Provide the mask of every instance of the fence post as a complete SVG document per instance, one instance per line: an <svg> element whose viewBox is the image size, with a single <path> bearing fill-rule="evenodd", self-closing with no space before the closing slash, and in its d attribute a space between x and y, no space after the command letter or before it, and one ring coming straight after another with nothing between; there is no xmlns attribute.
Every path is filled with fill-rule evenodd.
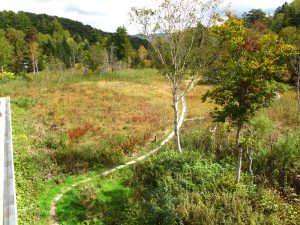
<svg viewBox="0 0 300 225"><path fill-rule="evenodd" d="M0 119L0 181L1 185L0 190L0 225L17 225L17 212L16 193L15 184L14 167L13 154L12 133L11 120L10 101L10 97L0 98L0 110L1 114Z"/></svg>
<svg viewBox="0 0 300 225"><path fill-rule="evenodd" d="M6 106L5 102L5 98L0 98L0 225L3 225L4 220L3 215L4 210L3 206L4 200L3 202L4 194L4 150L5 132L5 111L6 113L5 106Z"/></svg>

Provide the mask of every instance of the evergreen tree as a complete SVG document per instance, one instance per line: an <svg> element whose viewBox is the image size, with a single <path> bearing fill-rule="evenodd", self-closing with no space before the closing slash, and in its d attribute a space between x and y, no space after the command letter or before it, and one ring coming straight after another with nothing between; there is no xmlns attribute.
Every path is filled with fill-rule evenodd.
<svg viewBox="0 0 300 225"><path fill-rule="evenodd" d="M113 44L115 47L115 54L118 59L119 60L127 62L127 63L130 62L130 58L132 55L132 48L128 35L127 31L125 27L118 27L113 37Z"/></svg>
<svg viewBox="0 0 300 225"><path fill-rule="evenodd" d="M248 27L252 27L255 23L257 21L266 22L266 13L261 9L254 9L250 10L248 13L244 13L243 15L243 18L245 22Z"/></svg>

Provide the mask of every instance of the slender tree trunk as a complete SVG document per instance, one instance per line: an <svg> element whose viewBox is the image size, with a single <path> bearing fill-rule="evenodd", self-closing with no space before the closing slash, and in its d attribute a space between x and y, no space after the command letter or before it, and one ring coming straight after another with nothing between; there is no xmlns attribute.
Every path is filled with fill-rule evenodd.
<svg viewBox="0 0 300 225"><path fill-rule="evenodd" d="M35 62L36 72L39 73L38 62L36 59Z"/></svg>
<svg viewBox="0 0 300 225"><path fill-rule="evenodd" d="M176 147L179 152L182 152L180 141L180 136L178 122L179 115L178 108L178 92L176 88L173 88L172 92L173 98L173 102L174 118L174 125L175 141Z"/></svg>
<svg viewBox="0 0 300 225"><path fill-rule="evenodd" d="M248 168L250 173L252 174L253 173L252 169L253 159L252 161L251 151L249 151L248 147L247 149L247 154L249 162L249 167Z"/></svg>
<svg viewBox="0 0 300 225"><path fill-rule="evenodd" d="M110 46L110 57L111 69L112 73L114 73L115 61L113 49L113 46Z"/></svg>
<svg viewBox="0 0 300 225"><path fill-rule="evenodd" d="M31 43L29 49L30 47L31 59L31 60L33 72L34 76L36 73L36 66L34 52L32 45Z"/></svg>
<svg viewBox="0 0 300 225"><path fill-rule="evenodd" d="M32 52L32 67L34 75L36 74L36 69L35 58Z"/></svg>
<svg viewBox="0 0 300 225"><path fill-rule="evenodd" d="M297 92L298 106L299 112L300 110L300 63L299 65L298 71L297 84Z"/></svg>
<svg viewBox="0 0 300 225"><path fill-rule="evenodd" d="M237 168L236 179L236 183L239 183L240 181L241 172L242 164L243 149L241 145L240 144L240 139L241 131L243 124L241 123L239 123L237 127L236 144L236 145L238 152L238 159Z"/></svg>
<svg viewBox="0 0 300 225"><path fill-rule="evenodd" d="M2 75L4 72L4 68L5 67L1 66L1 71Z"/></svg>
<svg viewBox="0 0 300 225"><path fill-rule="evenodd" d="M36 73L36 69L35 65L34 58L32 58L32 64L34 76Z"/></svg>

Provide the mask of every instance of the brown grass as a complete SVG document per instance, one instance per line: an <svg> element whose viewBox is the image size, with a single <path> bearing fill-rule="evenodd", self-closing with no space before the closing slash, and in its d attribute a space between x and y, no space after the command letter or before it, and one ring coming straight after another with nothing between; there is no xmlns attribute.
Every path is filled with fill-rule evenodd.
<svg viewBox="0 0 300 225"><path fill-rule="evenodd" d="M101 144L104 140L117 148L121 148L130 153L137 146L154 139L154 137L162 135L164 131L171 127L173 122L173 115L170 89L167 83L161 79L148 80L147 83L136 83L132 81L114 80L110 81L104 80L98 80L87 81L76 78L76 82L68 82L54 83L47 80L42 82L28 82L24 81L20 84L11 84L10 87L19 86L15 89L6 87L6 89L14 100L20 97L26 97L34 100L35 106L28 108L30 115L28 121L36 128L36 139L39 140L45 139L50 133L64 133L69 139L71 143L78 143L86 141ZM188 108L187 117L197 117L208 114L211 107L209 103L202 103L200 96L210 86L198 86L189 93L187 98Z"/></svg>

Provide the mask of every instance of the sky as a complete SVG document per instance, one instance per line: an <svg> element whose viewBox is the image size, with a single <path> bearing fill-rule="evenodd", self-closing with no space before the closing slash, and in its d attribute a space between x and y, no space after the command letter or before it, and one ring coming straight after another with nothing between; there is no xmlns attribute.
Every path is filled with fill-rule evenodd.
<svg viewBox="0 0 300 225"><path fill-rule="evenodd" d="M155 0L0 0L0 11L5 10L33 12L38 14L43 13L50 15L54 15L71 19L76 20L107 32L113 32L120 26L125 26L130 34L136 34L137 32L136 28L130 24L128 14L132 6L133 7L151 6ZM293 0L225 0L225 4L229 4L232 11L238 14L241 14L255 8L260 8L271 14L277 7L278 7L284 4L285 1L290 2Z"/></svg>

